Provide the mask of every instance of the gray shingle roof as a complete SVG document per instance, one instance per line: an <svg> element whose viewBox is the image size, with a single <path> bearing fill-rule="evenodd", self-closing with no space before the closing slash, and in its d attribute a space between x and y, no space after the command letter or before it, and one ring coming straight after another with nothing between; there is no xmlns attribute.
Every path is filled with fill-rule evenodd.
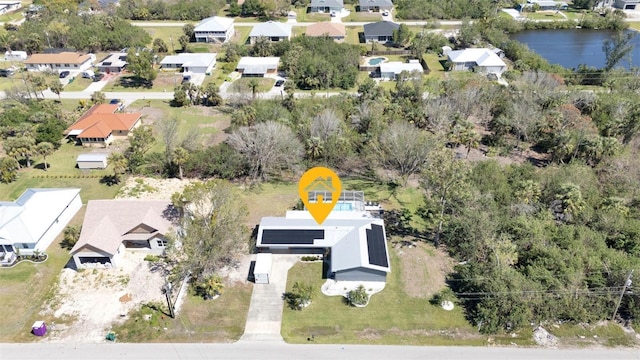
<svg viewBox="0 0 640 360"><path fill-rule="evenodd" d="M393 5L392 1L390 0L359 0L359 4L362 8L363 6L370 7L374 7L376 6L381 7L392 7Z"/></svg>
<svg viewBox="0 0 640 360"><path fill-rule="evenodd" d="M373 37L382 36L392 36L394 31L398 29L400 25L389 21L380 21L380 22L365 24L364 27L364 32L365 36L375 36Z"/></svg>
<svg viewBox="0 0 640 360"><path fill-rule="evenodd" d="M344 7L344 3L343 0L311 0L310 7L332 7L330 8L339 7Z"/></svg>

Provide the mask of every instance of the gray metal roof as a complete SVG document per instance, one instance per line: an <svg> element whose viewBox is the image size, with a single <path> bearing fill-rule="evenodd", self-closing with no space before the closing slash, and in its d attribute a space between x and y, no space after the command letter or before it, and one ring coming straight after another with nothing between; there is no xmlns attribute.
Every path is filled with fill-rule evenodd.
<svg viewBox="0 0 640 360"><path fill-rule="evenodd" d="M194 32L225 32L234 24L234 19L224 17L214 16L207 18L203 19L199 24L194 27Z"/></svg>
<svg viewBox="0 0 640 360"><path fill-rule="evenodd" d="M243 73L248 74L266 74L269 69L277 69L279 62L279 57L242 57L237 65L236 69L243 70Z"/></svg>
<svg viewBox="0 0 640 360"><path fill-rule="evenodd" d="M381 22L370 23L364 25L364 32L365 36L392 36L394 31L398 29L400 25L389 21L379 21Z"/></svg>
<svg viewBox="0 0 640 360"><path fill-rule="evenodd" d="M250 37L257 37L261 36L272 37L290 37L291 35L292 28L290 24L270 21L258 24L253 27L250 33Z"/></svg>
<svg viewBox="0 0 640 360"><path fill-rule="evenodd" d="M332 8L337 7L341 8L345 6L343 0L311 0L310 7L330 7Z"/></svg>
<svg viewBox="0 0 640 360"><path fill-rule="evenodd" d="M77 160L78 162L83 161L91 162L94 161L104 161L108 158L108 154L106 153L84 153L86 154L82 154L78 155Z"/></svg>

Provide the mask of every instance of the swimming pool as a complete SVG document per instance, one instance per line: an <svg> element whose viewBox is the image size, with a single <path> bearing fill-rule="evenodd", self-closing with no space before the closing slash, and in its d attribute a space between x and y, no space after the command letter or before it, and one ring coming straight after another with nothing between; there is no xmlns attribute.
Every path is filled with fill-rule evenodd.
<svg viewBox="0 0 640 360"><path fill-rule="evenodd" d="M387 60L385 59L387 58L381 57L377 58L373 58L368 60L368 64L371 65L378 65L383 62Z"/></svg>
<svg viewBox="0 0 640 360"><path fill-rule="evenodd" d="M335 211L349 211L353 210L353 205L350 203L336 203L336 204L333 209Z"/></svg>

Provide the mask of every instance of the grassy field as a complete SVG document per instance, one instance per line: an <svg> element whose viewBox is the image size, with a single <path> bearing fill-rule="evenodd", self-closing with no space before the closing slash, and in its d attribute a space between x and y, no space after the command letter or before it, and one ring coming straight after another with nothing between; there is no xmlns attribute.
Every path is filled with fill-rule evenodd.
<svg viewBox="0 0 640 360"><path fill-rule="evenodd" d="M0 77L0 91L6 91L15 87L20 86L24 86L24 83L22 79L14 75L14 77Z"/></svg>
<svg viewBox="0 0 640 360"><path fill-rule="evenodd" d="M72 82L68 84L64 87L64 91L81 91L85 90L92 82L92 79L83 78L79 75L74 78Z"/></svg>
<svg viewBox="0 0 640 360"><path fill-rule="evenodd" d="M346 35L345 42L351 44L357 45L360 44L359 33L363 32L364 30L362 26L358 26L356 27L346 27Z"/></svg>
<svg viewBox="0 0 640 360"><path fill-rule="evenodd" d="M286 307L283 313L282 336L288 343L306 343L312 335L317 343L385 344L422 345L487 345L487 338L478 334L474 328L465 320L462 308L457 307L452 311L446 311L438 306L431 305L427 299L409 297L404 292L401 281L402 268L395 252L391 251L391 259L392 273L388 274L386 288L381 292L372 296L369 305L364 308L357 308L346 305L342 296L329 297L321 294L319 290L324 281L321 277L322 271L322 263L297 263L288 273L287 290L297 281L313 284L315 292L311 305L301 311L295 311ZM513 342L530 345L531 341L523 338L504 338L496 338L496 343Z"/></svg>
<svg viewBox="0 0 640 360"><path fill-rule="evenodd" d="M354 5L345 5L346 9L350 10L350 15L342 19L342 23L347 23L348 26L348 22L372 22L381 21L382 19L381 13L371 12L357 12Z"/></svg>
<svg viewBox="0 0 640 360"><path fill-rule="evenodd" d="M274 86L275 80L270 78L252 78L254 79L246 78L240 78L232 83L230 87L229 91L234 92L247 92L251 93L251 89L250 84L252 80L258 80L258 85L256 90L258 93L262 92L266 92L270 90Z"/></svg>
<svg viewBox="0 0 640 360"><path fill-rule="evenodd" d="M114 197L120 186L108 186L99 182L104 175L111 174L112 170L108 168L104 170L80 170L75 168L77 156L81 153L89 152L91 150L70 144L64 144L47 159L50 167L46 173L43 169L42 157L33 157L32 162L32 167L19 170L18 180L9 184L0 184L0 197L4 200L14 200L28 188L35 187L76 187L81 188L81 195L83 202L92 199L109 199Z"/></svg>
<svg viewBox="0 0 640 360"><path fill-rule="evenodd" d="M526 18L526 19L537 20L566 20L564 19L566 18L559 14L554 11L541 11L537 12L533 12L535 13L527 12L522 13L522 16Z"/></svg>
<svg viewBox="0 0 640 360"><path fill-rule="evenodd" d="M308 13L307 10L309 8L294 8L295 13L296 12L297 16L296 18L297 22L327 22L331 20L330 13Z"/></svg>
<svg viewBox="0 0 640 360"><path fill-rule="evenodd" d="M167 46L168 50L173 53L176 49L180 49L180 45L178 41L179 37L184 34L182 27L175 27L143 27L144 30L148 32L152 39L148 45L151 46L154 39L159 38L163 40Z"/></svg>
<svg viewBox="0 0 640 360"><path fill-rule="evenodd" d="M600 345L612 347L619 346L630 346L637 345L633 338L632 334L625 333L619 325L615 324L607 323L608 324L594 325L569 324L555 325L547 328L551 333L560 338L562 343L571 346L589 346Z"/></svg>
<svg viewBox="0 0 640 360"><path fill-rule="evenodd" d="M131 314L128 321L113 328L118 337L118 341L125 342L228 342L237 341L243 333L251 296L252 284L237 284L225 287L223 295L214 300L206 300L189 293L176 319L172 319L161 312L145 306ZM143 320L143 315L152 315L150 320Z"/></svg>
<svg viewBox="0 0 640 360"><path fill-rule="evenodd" d="M174 88L181 83L183 75L178 72L167 72L159 71L156 79L155 79L150 87L137 82L133 75L127 74L120 75L116 77L111 81L109 81L102 91L105 92L128 92L132 91L141 92L147 91L148 92L152 92L173 91Z"/></svg>

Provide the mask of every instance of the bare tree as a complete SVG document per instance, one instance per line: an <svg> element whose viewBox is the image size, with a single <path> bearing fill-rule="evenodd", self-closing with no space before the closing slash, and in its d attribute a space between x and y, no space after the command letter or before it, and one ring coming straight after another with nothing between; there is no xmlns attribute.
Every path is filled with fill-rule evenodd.
<svg viewBox="0 0 640 360"><path fill-rule="evenodd" d="M435 140L431 135L424 130L418 129L414 126L405 122L398 121L393 123L386 129L382 133L380 137L379 142L374 151L382 166L387 169L395 171L405 184L411 174L419 173L427 163L429 152L434 148Z"/></svg>
<svg viewBox="0 0 640 360"><path fill-rule="evenodd" d="M272 121L268 121L249 127L242 127L232 133L227 140L228 144L241 154L245 156L249 163L251 168L251 176L255 179L265 179L267 175L272 174L282 169L289 168L296 164L301 160L303 152L303 146L288 126Z"/></svg>
<svg viewBox="0 0 640 360"><path fill-rule="evenodd" d="M331 137L340 135L342 131L342 123L333 109L325 109L324 111L317 115L312 118L310 129L310 133L312 137L316 137L326 141Z"/></svg>
<svg viewBox="0 0 640 360"><path fill-rule="evenodd" d="M173 118L162 118L158 120L154 123L155 128L165 145L165 160L168 164L171 160L171 157L174 150L179 141L178 139L179 125L179 119Z"/></svg>

